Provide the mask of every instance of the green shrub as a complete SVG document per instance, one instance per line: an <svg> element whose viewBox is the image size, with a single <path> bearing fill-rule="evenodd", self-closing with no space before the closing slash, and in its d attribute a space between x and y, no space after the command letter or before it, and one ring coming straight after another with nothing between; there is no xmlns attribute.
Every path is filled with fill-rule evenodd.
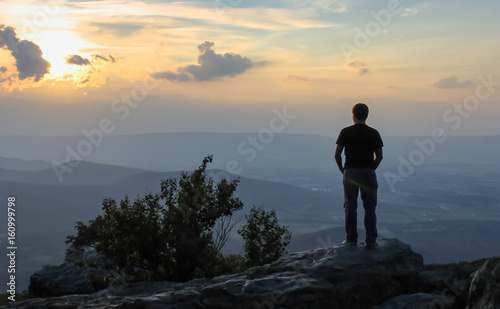
<svg viewBox="0 0 500 309"><path fill-rule="evenodd" d="M85 224L77 221L75 236L68 236L66 242L69 246L66 253L67 260L89 267L97 265L115 270L124 276L131 277L133 281L148 280L186 281L198 277L210 277L217 274L215 266L220 259L218 250L214 244L213 231L216 221L223 217L230 216L235 211L244 207L239 199L233 196L239 180L230 181L223 179L216 184L206 174L207 165L212 162L213 156L204 157L201 167L189 174L183 171L179 179L173 178L161 181L161 194L148 193L132 202L126 197L118 203L110 198L104 199L102 205L103 214ZM94 247L101 256L100 260L74 260L78 253L89 247Z"/></svg>
<svg viewBox="0 0 500 309"><path fill-rule="evenodd" d="M261 207L257 208L254 206L251 210L250 214L246 216L247 222L237 231L243 238L245 242L244 246L246 262L248 266L257 266L270 263L278 259L287 252L285 249L291 238L291 234L286 226L279 226L275 210L267 211Z"/></svg>

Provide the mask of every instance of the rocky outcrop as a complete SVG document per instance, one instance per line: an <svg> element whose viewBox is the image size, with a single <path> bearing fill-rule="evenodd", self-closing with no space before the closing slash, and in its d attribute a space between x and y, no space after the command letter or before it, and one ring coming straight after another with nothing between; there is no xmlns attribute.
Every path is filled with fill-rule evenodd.
<svg viewBox="0 0 500 309"><path fill-rule="evenodd" d="M30 284L28 292L28 296L31 298L60 296L72 294L87 294L95 292L89 280L85 270L71 263L64 263L58 266L47 266L30 277Z"/></svg>
<svg viewBox="0 0 500 309"><path fill-rule="evenodd" d="M488 286L487 294L498 290L497 281L487 274L494 268L498 275L497 267L488 266L483 272L479 271L474 279L477 291L475 300L467 298L471 277L467 270L457 270L452 273L424 270L423 257L412 251L409 246L395 239L382 239L376 249L368 250L362 246L325 248L296 253L270 264L249 269L242 273L208 279L199 279L184 283L162 282L143 282L132 284L117 284L104 290L91 294L30 299L22 302L9 304L9 308L43 309L54 308L65 308L69 309L88 308L146 309L151 308L304 308L350 308L384 309L397 308L465 308L465 301L476 302L480 299L489 304L496 300L484 296L484 287ZM470 308L495 308L493 307L473 307L469 304Z"/></svg>
<svg viewBox="0 0 500 309"><path fill-rule="evenodd" d="M58 302L66 308L98 308L114 304L116 308L270 308L365 308L379 304L392 297L408 292L419 273L424 267L422 257L411 250L409 246L394 239L380 240L380 246L374 250L368 250L361 246L355 247L340 247L326 248L297 253L268 265L251 268L243 273L209 279L202 279L184 283L156 282L116 286L94 294L86 295L72 295L47 299L33 299L11 306L17 308L51 308Z"/></svg>
<svg viewBox="0 0 500 309"><path fill-rule="evenodd" d="M106 287L105 279L112 276L111 272L102 268L85 268L79 267L70 262L66 262L58 266L46 266L41 270L33 274L30 278L30 284L28 290L28 298L40 298L53 297L74 294L90 294L100 290ZM86 250L79 255L77 259L81 260L85 258L91 260L98 260L99 256L95 250Z"/></svg>
<svg viewBox="0 0 500 309"><path fill-rule="evenodd" d="M467 309L489 309L500 308L500 258L488 260L475 274L471 283L467 303Z"/></svg>

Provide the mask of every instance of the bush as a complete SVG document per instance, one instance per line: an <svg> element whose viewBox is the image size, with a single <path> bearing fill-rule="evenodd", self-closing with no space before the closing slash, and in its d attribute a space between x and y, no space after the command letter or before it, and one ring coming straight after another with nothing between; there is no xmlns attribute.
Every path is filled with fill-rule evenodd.
<svg viewBox="0 0 500 309"><path fill-rule="evenodd" d="M207 165L212 162L213 156L204 157L201 167L191 173L181 172L180 179L172 178L162 181L160 194L149 193L137 199L132 203L127 196L118 203L110 198L104 199L102 204L103 214L85 224L78 221L76 226L77 232L76 236L68 236L66 242L69 246L66 253L67 260L72 262L72 256L90 246L103 256L98 263L107 268L112 268L124 276L131 277L133 281L146 280L166 280L183 282L198 277L209 277L215 275L215 266L220 259L219 250L214 243L213 231L216 223L221 217L230 216L235 211L244 207L239 199L233 196L239 180L228 181L224 179L215 184L212 179L206 176ZM96 261L74 261L81 265L92 266Z"/></svg>
<svg viewBox="0 0 500 309"><path fill-rule="evenodd" d="M250 214L246 217L247 221L238 231L245 241L244 249L245 251L246 264L249 266L257 266L270 263L278 259L283 255L287 253L285 249L291 238L291 234L286 226L279 226L275 210L267 211L261 207L257 208L254 206L251 210Z"/></svg>

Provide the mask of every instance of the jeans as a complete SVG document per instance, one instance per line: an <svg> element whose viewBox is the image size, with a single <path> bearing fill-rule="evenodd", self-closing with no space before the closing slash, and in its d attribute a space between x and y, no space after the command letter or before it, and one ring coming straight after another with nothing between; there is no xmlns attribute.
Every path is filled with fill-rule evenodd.
<svg viewBox="0 0 500 309"><path fill-rule="evenodd" d="M345 226L347 238L345 239L349 242L357 242L358 237L357 228L357 204L358 192L361 192L361 197L365 211L364 222L366 233L366 243L374 243L376 240L378 235L376 225L376 215L375 211L377 203L377 192L378 186L376 174L374 170L369 168L353 168L351 169L345 169L343 178L344 192Z"/></svg>

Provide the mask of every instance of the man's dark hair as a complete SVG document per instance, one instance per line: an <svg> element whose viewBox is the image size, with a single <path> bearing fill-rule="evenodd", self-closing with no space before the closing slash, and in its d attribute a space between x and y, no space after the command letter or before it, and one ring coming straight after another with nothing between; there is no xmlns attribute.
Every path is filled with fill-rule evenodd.
<svg viewBox="0 0 500 309"><path fill-rule="evenodd" d="M353 107L352 112L355 117L360 120L366 120L368 116L369 110L367 105L363 103L358 103Z"/></svg>

